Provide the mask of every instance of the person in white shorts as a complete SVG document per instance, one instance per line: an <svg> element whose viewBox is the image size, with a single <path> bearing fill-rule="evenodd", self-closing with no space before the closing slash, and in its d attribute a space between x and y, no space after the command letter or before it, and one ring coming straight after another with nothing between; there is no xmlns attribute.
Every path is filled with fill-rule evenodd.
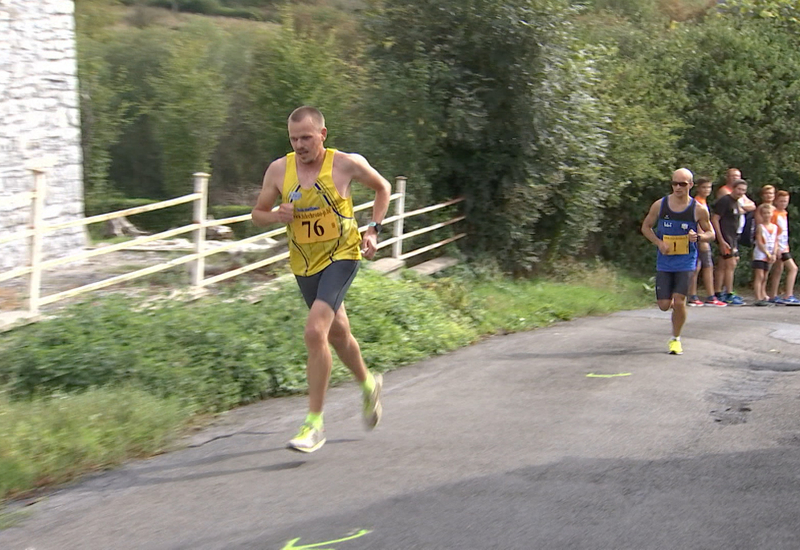
<svg viewBox="0 0 800 550"><path fill-rule="evenodd" d="M768 286L769 301L773 303L794 306L800 305L800 300L793 295L793 291L798 271L798 267L791 255L789 244L789 231L787 207L790 201L790 193L784 190L778 190L774 199L775 210L772 221L781 229L778 239L778 257L771 271ZM785 270L786 274L785 281L785 291L782 297L778 295L782 274Z"/></svg>
<svg viewBox="0 0 800 550"><path fill-rule="evenodd" d="M766 280L770 269L777 259L779 226L771 221L775 207L767 203L759 205L756 211L755 246L753 250L753 259L752 266L754 274L754 289L756 297L755 306L766 306L770 304L766 290Z"/></svg>

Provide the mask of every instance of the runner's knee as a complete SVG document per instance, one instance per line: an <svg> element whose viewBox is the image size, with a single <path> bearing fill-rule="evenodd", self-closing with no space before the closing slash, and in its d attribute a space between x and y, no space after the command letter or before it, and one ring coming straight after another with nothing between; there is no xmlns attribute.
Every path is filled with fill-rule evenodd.
<svg viewBox="0 0 800 550"><path fill-rule="evenodd" d="M327 331L317 325L307 325L304 332L304 338L305 342L308 347L317 347L327 345Z"/></svg>
<svg viewBox="0 0 800 550"><path fill-rule="evenodd" d="M334 322L328 334L328 340L333 346L338 348L347 344L350 338L351 334L349 323Z"/></svg>

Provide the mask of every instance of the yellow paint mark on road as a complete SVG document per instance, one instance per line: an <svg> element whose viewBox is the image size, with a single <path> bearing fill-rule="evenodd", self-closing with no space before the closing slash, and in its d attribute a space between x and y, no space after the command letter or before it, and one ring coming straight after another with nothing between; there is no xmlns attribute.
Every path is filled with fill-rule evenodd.
<svg viewBox="0 0 800 550"><path fill-rule="evenodd" d="M335 540L305 545L295 546L298 541L300 541L300 537L289 541L283 548L282 550L299 550L315 548L321 550L336 550L333 548L321 548L329 545L349 541L363 536L371 532L370 530L362 529L353 535Z"/></svg>
<svg viewBox="0 0 800 550"><path fill-rule="evenodd" d="M606 374L600 374L590 373L586 375L586 377L597 378L602 378L623 377L632 375L632 373L628 373Z"/></svg>

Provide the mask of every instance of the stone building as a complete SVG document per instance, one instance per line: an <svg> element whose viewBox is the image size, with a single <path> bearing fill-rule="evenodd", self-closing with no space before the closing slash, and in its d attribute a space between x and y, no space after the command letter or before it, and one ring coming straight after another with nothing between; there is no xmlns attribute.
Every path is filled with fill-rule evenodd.
<svg viewBox="0 0 800 550"><path fill-rule="evenodd" d="M29 201L19 199L19 193L33 190L34 179L26 164L49 157L54 163L48 174L44 213L46 223L69 221L83 216L82 166L80 142L80 126L73 0L0 0L0 237L26 228L30 222L31 207ZM86 245L85 228L79 227L46 234L44 241L45 257L64 255ZM28 263L28 240L0 244L0 272Z"/></svg>

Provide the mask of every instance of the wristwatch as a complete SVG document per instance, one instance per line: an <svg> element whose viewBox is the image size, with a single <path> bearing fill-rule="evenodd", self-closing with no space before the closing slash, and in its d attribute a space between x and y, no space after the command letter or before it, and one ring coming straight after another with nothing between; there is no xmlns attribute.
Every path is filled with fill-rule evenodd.
<svg viewBox="0 0 800 550"><path fill-rule="evenodd" d="M379 223L372 221L368 224L368 228L370 228L370 227L375 229L376 234L380 234L382 229L382 225Z"/></svg>

